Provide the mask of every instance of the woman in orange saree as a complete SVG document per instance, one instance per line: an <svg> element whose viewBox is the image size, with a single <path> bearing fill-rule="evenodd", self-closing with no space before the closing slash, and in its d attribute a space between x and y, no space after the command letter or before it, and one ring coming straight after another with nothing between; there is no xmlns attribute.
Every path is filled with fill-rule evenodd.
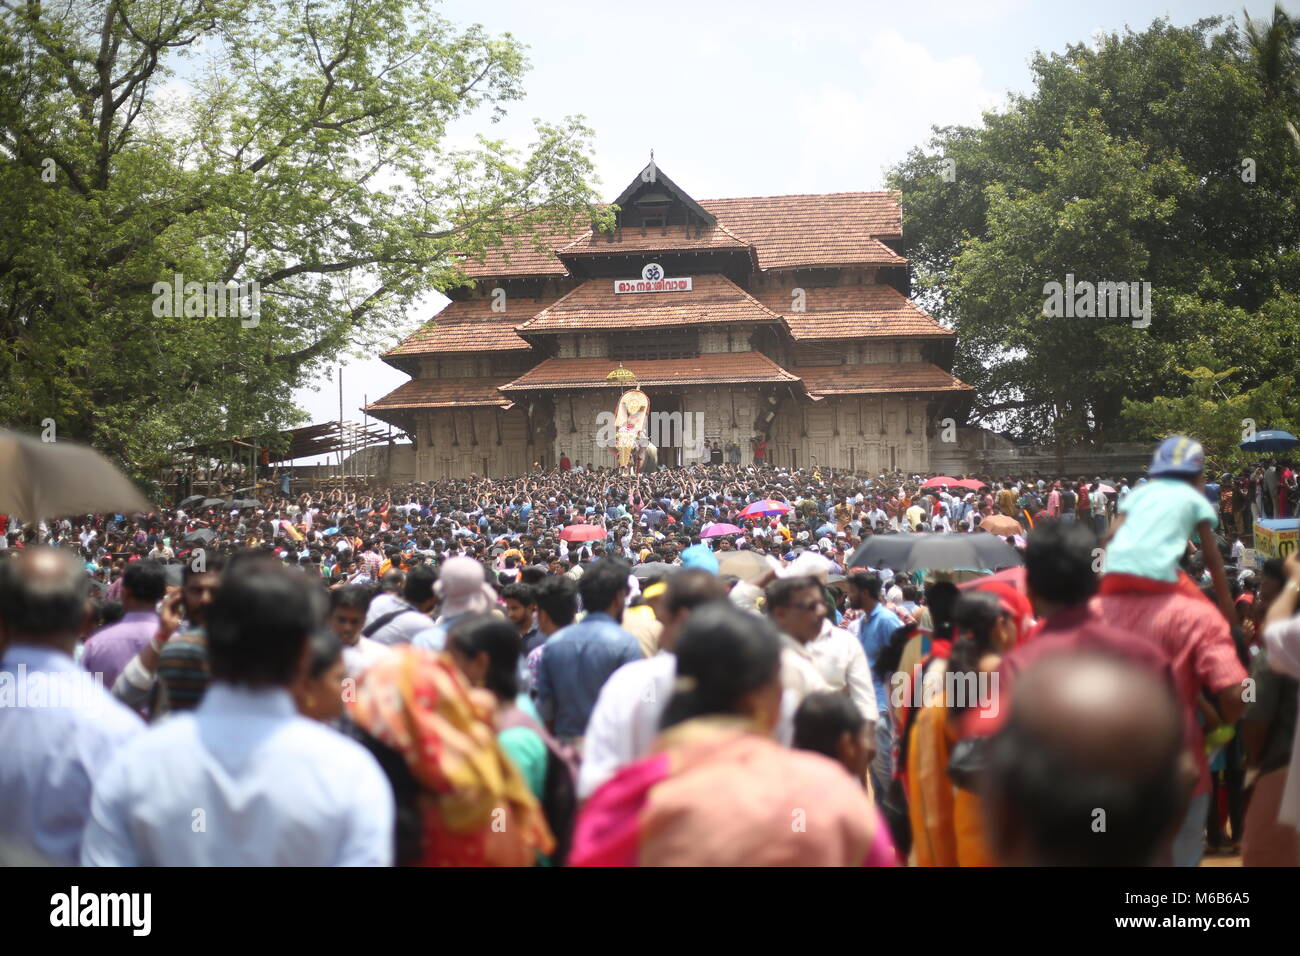
<svg viewBox="0 0 1300 956"><path fill-rule="evenodd" d="M960 730L964 715L987 702L978 698L986 692L997 693L996 672L1002 655L1016 644L1023 621L1012 603L998 593L975 590L960 597L953 614L958 636L945 656L934 655L921 671L921 708L913 715L907 747L907 791L913 842L913 866L990 866L995 864L985 839L983 813L979 797L960 773L962 738Z"/></svg>

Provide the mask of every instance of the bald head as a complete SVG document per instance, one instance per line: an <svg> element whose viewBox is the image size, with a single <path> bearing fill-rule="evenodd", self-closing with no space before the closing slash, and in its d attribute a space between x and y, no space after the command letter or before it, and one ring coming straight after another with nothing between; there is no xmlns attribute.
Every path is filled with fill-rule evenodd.
<svg viewBox="0 0 1300 956"><path fill-rule="evenodd" d="M83 568L70 551L46 547L29 548L15 558L0 563L0 626L7 644L20 643L58 644L75 642L82 623L90 584Z"/></svg>
<svg viewBox="0 0 1300 956"><path fill-rule="evenodd" d="M1006 864L1032 865L1140 866L1152 863L1180 823L1186 800L1181 712L1172 691L1154 675L1118 658L1089 653L1063 653L1045 656L1018 679L1007 725L992 744L985 798L994 850Z"/></svg>

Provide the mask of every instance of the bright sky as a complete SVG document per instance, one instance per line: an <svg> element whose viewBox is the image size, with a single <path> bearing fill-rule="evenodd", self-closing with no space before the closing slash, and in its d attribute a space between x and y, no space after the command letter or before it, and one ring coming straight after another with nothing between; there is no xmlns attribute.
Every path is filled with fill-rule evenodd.
<svg viewBox="0 0 1300 956"><path fill-rule="evenodd" d="M528 45L533 69L525 79L526 99L511 105L509 117L493 127L484 120L457 133L487 132L526 146L533 116L553 120L581 113L596 134L595 155L601 197L612 201L644 166L653 147L660 168L696 199L880 189L884 170L928 139L931 126L978 123L981 112L1031 88L1030 59L1036 50L1057 51L1101 33L1143 28L1162 15L1182 26L1213 15L1269 17L1274 0L1188 0L1174 3L1145 0L1091 0L1086 4L1051 0L805 0L794 5L786 0L669 0L640 4L602 0L447 0L439 5L442 15L459 24L481 23L494 33L509 32ZM364 395L373 401L409 378L376 358L349 362L344 371L344 417L360 419ZM302 388L295 397L315 422L338 419L338 385L332 377L318 391ZM411 331L432 317L446 300L435 295L410 315Z"/></svg>

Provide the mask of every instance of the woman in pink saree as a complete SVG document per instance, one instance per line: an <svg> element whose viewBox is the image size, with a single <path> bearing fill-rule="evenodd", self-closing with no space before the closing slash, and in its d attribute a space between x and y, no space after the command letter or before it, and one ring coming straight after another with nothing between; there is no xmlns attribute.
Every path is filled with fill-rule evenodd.
<svg viewBox="0 0 1300 956"><path fill-rule="evenodd" d="M677 680L653 754L624 768L593 794L580 813L568 865L587 866L830 866L895 865L895 854L886 828L866 792L839 763L817 753L787 750L772 737L781 705L780 642L772 623L720 602L699 607L687 622L677 647Z"/></svg>

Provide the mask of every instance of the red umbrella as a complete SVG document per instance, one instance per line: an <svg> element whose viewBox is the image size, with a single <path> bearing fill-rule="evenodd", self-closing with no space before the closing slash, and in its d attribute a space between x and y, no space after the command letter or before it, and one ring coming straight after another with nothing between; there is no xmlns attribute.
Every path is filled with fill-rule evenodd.
<svg viewBox="0 0 1300 956"><path fill-rule="evenodd" d="M743 529L731 524L723 523L715 523L701 533L702 538L714 537L740 533L744 533Z"/></svg>
<svg viewBox="0 0 1300 956"><path fill-rule="evenodd" d="M563 540L571 542L602 540L608 537L608 533L606 529L598 526L581 524L576 524L565 527L558 536Z"/></svg>
<svg viewBox="0 0 1300 956"><path fill-rule="evenodd" d="M987 483L975 478L960 479L954 485L972 491L978 491L988 486Z"/></svg>
<svg viewBox="0 0 1300 956"><path fill-rule="evenodd" d="M785 503L771 499L762 499L748 505L739 513L739 517L747 517L768 516L787 513L792 510L791 506Z"/></svg>
<svg viewBox="0 0 1300 956"><path fill-rule="evenodd" d="M957 485L958 480L954 478L945 476L936 476L925 481L921 487L926 488L946 486L951 487Z"/></svg>

